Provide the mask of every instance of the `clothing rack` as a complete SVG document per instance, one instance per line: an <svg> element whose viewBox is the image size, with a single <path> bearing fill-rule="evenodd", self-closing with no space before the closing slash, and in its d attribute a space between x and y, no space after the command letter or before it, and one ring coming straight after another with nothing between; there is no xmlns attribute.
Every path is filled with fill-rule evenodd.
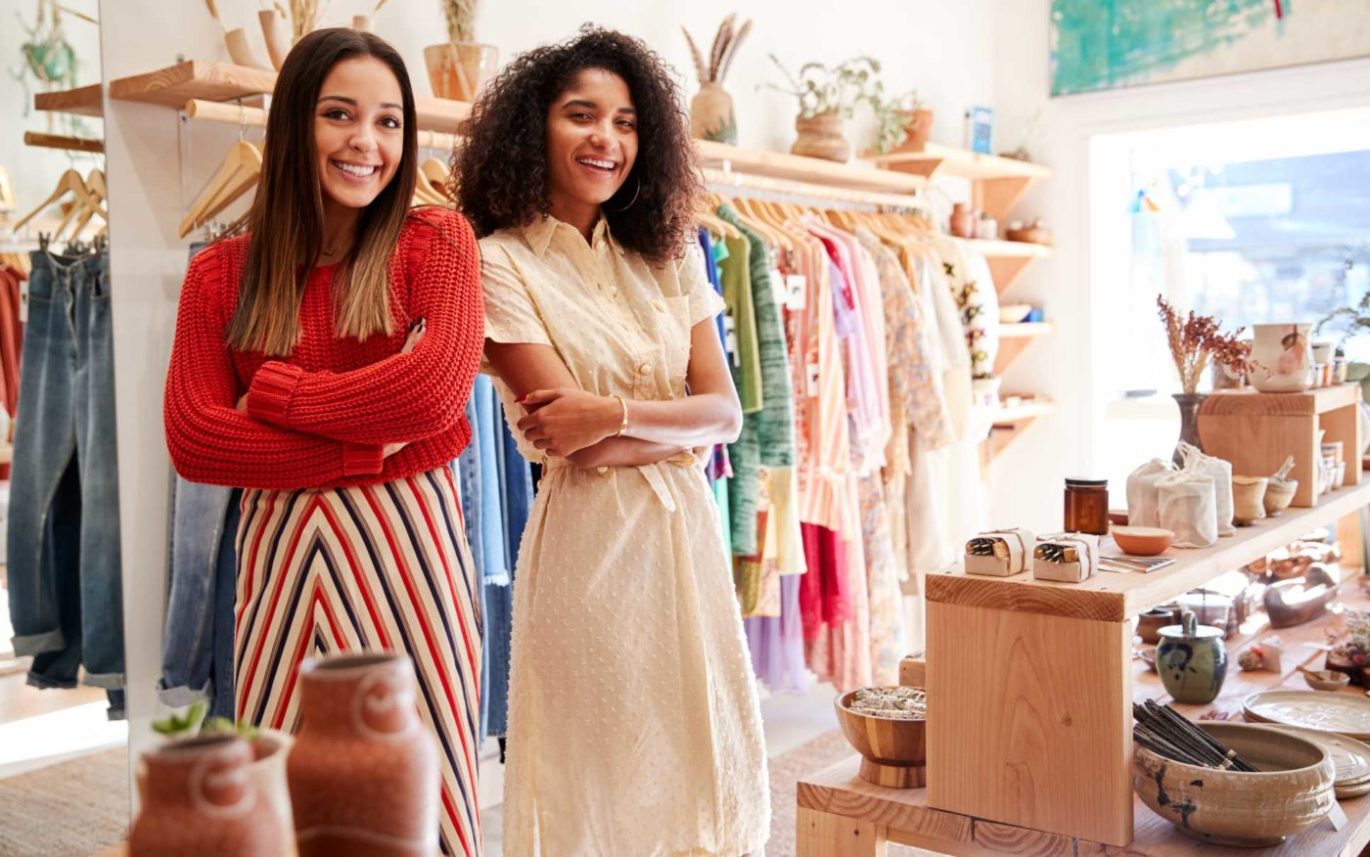
<svg viewBox="0 0 1370 857"><path fill-rule="evenodd" d="M31 146L103 154L105 150L105 144L103 140L84 138L27 131L24 135L24 144Z"/></svg>
<svg viewBox="0 0 1370 857"><path fill-rule="evenodd" d="M215 102L202 99L190 99L185 104L184 111L187 118L239 125L245 127L265 127L267 123L267 109L230 102ZM460 138L456 135L432 131L418 130L417 135L419 148L452 150Z"/></svg>
<svg viewBox="0 0 1370 857"><path fill-rule="evenodd" d="M851 207L859 206L876 210L929 211L929 201L921 194L898 194L861 190L737 172L727 169L705 168L700 169L704 182L709 189L725 195L737 195L756 196L805 203L820 201L830 208L832 203L843 203Z"/></svg>

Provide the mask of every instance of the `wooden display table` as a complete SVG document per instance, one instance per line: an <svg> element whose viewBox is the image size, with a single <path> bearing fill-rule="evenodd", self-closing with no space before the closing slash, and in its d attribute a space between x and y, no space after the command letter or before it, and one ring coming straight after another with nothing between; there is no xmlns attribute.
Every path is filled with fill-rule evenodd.
<svg viewBox="0 0 1370 857"><path fill-rule="evenodd" d="M798 857L873 857L884 854L887 841L954 855L983 855L998 854L1071 857L1087 854L1152 857L1355 857L1370 841L1370 796L1339 801L1349 820L1338 831L1325 819L1277 848L1240 849L1201 844L1180 834L1169 821L1156 815L1132 794L1130 761L1127 770L1129 809L1136 835L1128 848L1118 848L1077 835L1042 831L934 808L927 789L888 789L866 783L857 776L859 757L855 755L800 781L797 788L798 818ZM1180 705L1176 709L1195 719L1212 710L1228 713L1239 711L1242 699L1255 691L1277 688L1306 690L1296 666L1320 667L1324 652L1315 647L1324 642L1328 618L1276 632L1283 642L1283 673L1239 672L1234 659L1250 640L1268 634L1262 614L1247 623L1241 635L1227 641L1231 667L1220 698L1205 706ZM1137 699L1169 700L1158 676L1137 659L1127 667ZM1370 609L1370 600L1352 580L1344 586L1340 602L1355 609ZM1361 689L1349 688L1343 693L1362 694ZM929 762L929 777L937 770Z"/></svg>
<svg viewBox="0 0 1370 857"><path fill-rule="evenodd" d="M1132 616L1260 558L1315 527L1330 524L1370 503L1370 485L1336 490L1311 509L1292 509L1277 518L1265 519L1206 550L1171 551L1178 562L1152 574L1103 572L1078 585L1035 580L1028 574L1005 578L967 576L959 571L927 576L928 806L965 816L1117 846L1133 842L1134 806L1131 785Z"/></svg>

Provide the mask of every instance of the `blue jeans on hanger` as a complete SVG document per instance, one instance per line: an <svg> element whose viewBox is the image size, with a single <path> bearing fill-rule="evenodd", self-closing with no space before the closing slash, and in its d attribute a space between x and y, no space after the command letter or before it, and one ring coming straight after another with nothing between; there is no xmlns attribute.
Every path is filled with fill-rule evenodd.
<svg viewBox="0 0 1370 857"><path fill-rule="evenodd" d="M125 683L116 432L107 253L71 258L40 251L33 255L12 468L7 550L9 602L16 654L35 656L27 680L37 687L74 687L83 665L87 685L121 689Z"/></svg>
<svg viewBox="0 0 1370 857"><path fill-rule="evenodd" d="M241 490L195 483L173 476L170 551L170 575L163 638L162 674L158 690L162 703L180 709L201 698L210 700L209 716L234 717L233 666L234 614L237 566L236 535L241 512Z"/></svg>

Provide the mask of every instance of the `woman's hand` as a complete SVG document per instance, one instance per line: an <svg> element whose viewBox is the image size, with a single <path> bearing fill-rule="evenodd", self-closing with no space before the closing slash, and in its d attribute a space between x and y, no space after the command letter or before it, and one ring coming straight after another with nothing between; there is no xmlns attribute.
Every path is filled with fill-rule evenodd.
<svg viewBox="0 0 1370 857"><path fill-rule="evenodd" d="M594 444L616 433L622 422L622 410L617 398L596 395L577 388L562 388L536 390L517 400L529 413L517 422L517 427L534 447L556 457L565 457Z"/></svg>

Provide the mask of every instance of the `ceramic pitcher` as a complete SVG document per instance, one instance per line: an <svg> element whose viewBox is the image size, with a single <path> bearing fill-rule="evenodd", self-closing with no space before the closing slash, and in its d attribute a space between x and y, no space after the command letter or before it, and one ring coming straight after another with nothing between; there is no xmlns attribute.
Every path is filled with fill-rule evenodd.
<svg viewBox="0 0 1370 857"><path fill-rule="evenodd" d="M1217 697L1224 681L1227 665L1227 655L1223 642L1224 632L1219 628L1197 624L1197 618L1192 611L1184 610L1180 624L1159 629L1160 644L1157 651L1156 668L1168 693L1178 702L1189 704L1206 704Z"/></svg>
<svg viewBox="0 0 1370 857"><path fill-rule="evenodd" d="M302 725L286 764L299 857L435 857L438 852L440 773L436 739L419 718L414 670L408 657L390 653L344 655L306 661L299 667Z"/></svg>
<svg viewBox="0 0 1370 857"><path fill-rule="evenodd" d="M249 770L254 755L247 743L233 735L206 736L174 743L143 756L141 782L142 810L129 835L129 857L176 857L192 854L202 857L277 857L280 853L279 829L271 807L259 790Z"/></svg>
<svg viewBox="0 0 1370 857"><path fill-rule="evenodd" d="M1260 392L1295 392L1307 389L1310 383L1309 376L1312 358L1309 334L1312 325L1304 323L1254 324L1254 339L1251 357L1252 368L1249 373L1251 382Z"/></svg>

